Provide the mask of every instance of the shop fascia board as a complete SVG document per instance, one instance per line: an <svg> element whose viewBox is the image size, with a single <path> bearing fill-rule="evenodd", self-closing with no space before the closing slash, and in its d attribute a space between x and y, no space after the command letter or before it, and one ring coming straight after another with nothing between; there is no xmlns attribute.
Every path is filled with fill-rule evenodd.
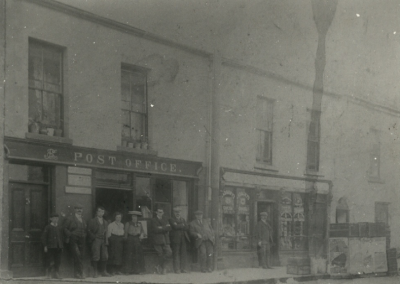
<svg viewBox="0 0 400 284"><path fill-rule="evenodd" d="M225 185L240 185L246 187L255 187L259 189L284 190L298 192L310 192L307 183L314 183L318 194L328 194L332 185L332 181L305 177L301 177L285 175L279 175L271 173L263 173L248 171L226 168L221 168L221 178Z"/></svg>

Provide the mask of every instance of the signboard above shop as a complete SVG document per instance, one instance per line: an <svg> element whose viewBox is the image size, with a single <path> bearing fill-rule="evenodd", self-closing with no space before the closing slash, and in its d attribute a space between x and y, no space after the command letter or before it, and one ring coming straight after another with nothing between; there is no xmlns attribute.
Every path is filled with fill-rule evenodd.
<svg viewBox="0 0 400 284"><path fill-rule="evenodd" d="M119 170L123 170L163 174L187 177L197 178L202 166L201 162L195 162L135 154L131 153L73 146L61 144L43 142L29 141L22 139L6 137L5 144L8 150L7 158L11 160L18 160L35 161L56 164L72 165L74 166L103 168Z"/></svg>

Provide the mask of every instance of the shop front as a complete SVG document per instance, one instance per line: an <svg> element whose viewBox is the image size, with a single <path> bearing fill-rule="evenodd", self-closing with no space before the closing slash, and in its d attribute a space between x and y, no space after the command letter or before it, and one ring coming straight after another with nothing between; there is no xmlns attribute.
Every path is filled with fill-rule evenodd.
<svg viewBox="0 0 400 284"><path fill-rule="evenodd" d="M317 257L326 257L329 201L330 185L329 181L244 171L223 168L221 173L220 206L219 214L220 248L220 260L225 268L238 267L258 267L257 245L254 239L254 230L257 223L260 219L260 212L268 212L268 221L272 228L273 234L273 243L271 249L272 265L277 266L283 266L287 265L288 258L296 256Z"/></svg>
<svg viewBox="0 0 400 284"><path fill-rule="evenodd" d="M44 256L40 238L42 231L47 223L49 214L55 212L61 215L61 220L73 213L74 205L78 203L84 207L84 219L92 219L97 206L105 207L105 218L112 222L115 211L125 214L123 221L128 220L127 211L136 210L142 213L141 220L147 236L143 243L150 260L148 264L150 266L153 253L148 236L148 226L154 211L160 208L164 209L165 217L171 216L173 207L181 207L183 217L191 219L190 213L199 208L197 190L198 176L202 167L201 163L181 160L162 158L156 156L144 155L123 151L110 151L79 147L66 144L44 142L13 138L6 138L5 184L9 202L2 205L8 207L9 226L4 230L8 232L2 247L8 247L7 258L3 260L8 262L14 277L44 275ZM66 252L63 256L62 274L66 276L73 274L71 261Z"/></svg>

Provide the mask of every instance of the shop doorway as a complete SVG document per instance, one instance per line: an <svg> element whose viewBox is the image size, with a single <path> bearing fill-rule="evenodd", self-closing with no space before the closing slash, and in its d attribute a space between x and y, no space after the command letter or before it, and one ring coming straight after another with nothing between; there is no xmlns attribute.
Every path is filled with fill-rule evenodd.
<svg viewBox="0 0 400 284"><path fill-rule="evenodd" d="M99 206L105 207L105 213L104 218L110 222L114 222L114 213L119 212L123 214L123 222L129 221L128 211L133 210L133 191L131 190L120 189L100 188L96 188L95 203L94 210Z"/></svg>
<svg viewBox="0 0 400 284"><path fill-rule="evenodd" d="M10 187L11 202L10 207L10 268L13 272L13 277L31 277L44 275L44 257L43 246L41 242L41 236L44 228L48 223L48 186L46 185L11 182Z"/></svg>
<svg viewBox="0 0 400 284"><path fill-rule="evenodd" d="M278 236L278 216L277 212L276 203L272 201L258 201L255 206L256 210L257 222L261 220L260 217L260 213L263 212L267 212L268 214L268 223L272 226L273 236L273 244L271 247L271 255L272 265L277 266L281 265L280 264L278 250L279 239Z"/></svg>

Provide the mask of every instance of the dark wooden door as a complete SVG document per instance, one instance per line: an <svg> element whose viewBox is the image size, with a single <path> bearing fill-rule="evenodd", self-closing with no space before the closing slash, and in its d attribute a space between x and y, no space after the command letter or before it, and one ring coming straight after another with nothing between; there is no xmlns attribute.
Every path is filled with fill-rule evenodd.
<svg viewBox="0 0 400 284"><path fill-rule="evenodd" d="M41 243L41 235L44 228L48 221L48 187L45 185L41 185L18 183L10 183L11 200L10 229L10 269L13 271L14 277L38 276L44 274L44 256L43 247Z"/></svg>

